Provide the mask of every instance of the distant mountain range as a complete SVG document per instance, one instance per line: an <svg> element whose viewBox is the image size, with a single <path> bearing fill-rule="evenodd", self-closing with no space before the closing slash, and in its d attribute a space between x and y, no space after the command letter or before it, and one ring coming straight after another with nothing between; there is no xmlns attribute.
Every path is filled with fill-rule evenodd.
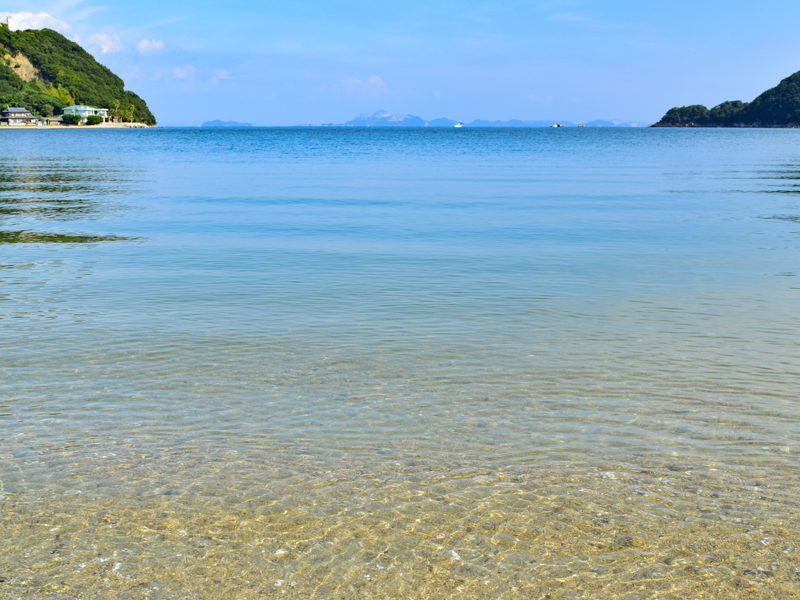
<svg viewBox="0 0 800 600"><path fill-rule="evenodd" d="M454 127L459 122L446 118L440 118L427 121L417 116L411 115L396 115L383 111L378 111L373 114L362 114L352 120L338 126L349 127ZM580 124L564 121L542 120L524 121L515 119L508 121L497 121L477 120L467 123L463 123L463 127L480 128L524 128L549 127L558 123L566 127L576 127ZM582 124L586 127L647 127L650 123L595 120ZM328 126L336 126L332 124Z"/></svg>
<svg viewBox="0 0 800 600"><path fill-rule="evenodd" d="M749 127L794 128L800 127L800 71L783 80L775 87L767 90L750 103L738 101L726 101L709 110L704 105L695 105L671 108L666 114L654 127Z"/></svg>
<svg viewBox="0 0 800 600"><path fill-rule="evenodd" d="M212 120L214 121L207 121L201 124L201 127L220 128L239 128L254 127L249 123L242 123L231 121Z"/></svg>

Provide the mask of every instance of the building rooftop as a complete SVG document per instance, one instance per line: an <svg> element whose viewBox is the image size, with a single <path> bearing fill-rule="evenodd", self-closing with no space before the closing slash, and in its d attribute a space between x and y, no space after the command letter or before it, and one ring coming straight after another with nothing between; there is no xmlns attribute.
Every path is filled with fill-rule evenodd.
<svg viewBox="0 0 800 600"><path fill-rule="evenodd" d="M109 110L107 109L101 109L94 107L86 105L73 105L71 106L65 107L63 110L65 111L70 109L81 110Z"/></svg>
<svg viewBox="0 0 800 600"><path fill-rule="evenodd" d="M29 113L28 109L17 107L9 107L7 108L2 110L3 113L7 112L12 113Z"/></svg>

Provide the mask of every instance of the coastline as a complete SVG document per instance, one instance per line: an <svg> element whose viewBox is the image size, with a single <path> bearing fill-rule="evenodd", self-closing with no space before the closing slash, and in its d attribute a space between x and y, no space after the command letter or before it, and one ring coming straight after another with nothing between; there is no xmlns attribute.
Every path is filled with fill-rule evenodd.
<svg viewBox="0 0 800 600"><path fill-rule="evenodd" d="M153 128L153 126L142 123L106 123L98 125L37 125L0 126L0 130L40 130L44 129L59 130L110 129L136 129Z"/></svg>
<svg viewBox="0 0 800 600"><path fill-rule="evenodd" d="M793 129L800 128L800 124L791 123L782 125L778 124L768 125L763 125L759 123L746 124L742 123L732 125L714 124L667 124L655 123L649 126L651 128L714 128L741 129Z"/></svg>

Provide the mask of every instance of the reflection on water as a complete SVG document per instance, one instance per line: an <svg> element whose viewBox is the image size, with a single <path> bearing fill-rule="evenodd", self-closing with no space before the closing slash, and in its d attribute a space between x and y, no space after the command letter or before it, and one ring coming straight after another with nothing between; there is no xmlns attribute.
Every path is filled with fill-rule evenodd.
<svg viewBox="0 0 800 600"><path fill-rule="evenodd" d="M800 185L796 184L789 184L785 181L795 181L800 180L800 173L795 166L788 166L782 169L770 172L764 175L764 179L770 181L768 190L763 190L769 193L788 194L793 194L800 193ZM775 220L800 223L800 205L794 204L782 206L784 210L788 209L796 211L796 214L778 214L759 217L766 220Z"/></svg>
<svg viewBox="0 0 800 600"><path fill-rule="evenodd" d="M794 275L799 245L791 196L767 192L790 189L796 144L791 131L420 131L105 131L103 138L61 136L60 154L31 136L23 159L1 146L0 225L6 243L0 247L0 594L15 598L592 598L796 598L800 593L797 559L800 536L800 393L800 313ZM55 244L140 239L142 243Z"/></svg>
<svg viewBox="0 0 800 600"><path fill-rule="evenodd" d="M132 239L123 237L110 235L75 235L28 231L0 231L0 244L11 243L92 243L106 241L122 241Z"/></svg>
<svg viewBox="0 0 800 600"><path fill-rule="evenodd" d="M107 218L125 209L119 202L121 197L130 193L134 182L132 173L101 159L56 159L52 158L3 156L0 160L0 228L0 243L89 243L107 241L121 241L127 238L113 235L100 235L37 231L42 227L67 222L82 223ZM24 225L24 228L8 230L12 225Z"/></svg>
<svg viewBox="0 0 800 600"><path fill-rule="evenodd" d="M760 217L767 220L779 220L793 222L800 222L800 215L772 215L774 216Z"/></svg>

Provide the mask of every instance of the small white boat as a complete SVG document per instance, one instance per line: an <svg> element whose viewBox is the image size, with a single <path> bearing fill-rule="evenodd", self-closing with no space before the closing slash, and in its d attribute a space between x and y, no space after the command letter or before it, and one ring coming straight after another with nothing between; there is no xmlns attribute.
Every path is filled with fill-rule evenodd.
<svg viewBox="0 0 800 600"><path fill-rule="evenodd" d="M565 127L565 126L559 123L552 125L549 127L554 128L561 128Z"/></svg>
<svg viewBox="0 0 800 600"><path fill-rule="evenodd" d="M456 124L453 126L456 128L462 128L463 126L463 122L460 122Z"/></svg>

